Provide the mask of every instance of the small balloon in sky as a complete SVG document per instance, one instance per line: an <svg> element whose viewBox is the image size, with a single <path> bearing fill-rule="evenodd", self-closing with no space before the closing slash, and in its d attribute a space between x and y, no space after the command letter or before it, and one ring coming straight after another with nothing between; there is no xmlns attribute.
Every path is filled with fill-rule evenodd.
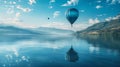
<svg viewBox="0 0 120 67"><path fill-rule="evenodd" d="M71 26L72 28L72 26L79 16L79 11L78 10L74 8L71 8L67 10L66 15L67 20L70 22Z"/></svg>
<svg viewBox="0 0 120 67"><path fill-rule="evenodd" d="M48 21L50 19L48 16Z"/></svg>

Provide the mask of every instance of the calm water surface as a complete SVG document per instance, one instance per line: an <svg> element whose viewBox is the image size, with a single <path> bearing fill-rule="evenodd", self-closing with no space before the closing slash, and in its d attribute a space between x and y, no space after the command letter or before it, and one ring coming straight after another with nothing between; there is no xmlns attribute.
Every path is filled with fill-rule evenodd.
<svg viewBox="0 0 120 67"><path fill-rule="evenodd" d="M50 35L42 35L38 36L30 35L16 35L18 36L12 35L4 35L0 37L0 67L120 67L120 41L119 37L105 36L96 36L80 37L72 36Z"/></svg>

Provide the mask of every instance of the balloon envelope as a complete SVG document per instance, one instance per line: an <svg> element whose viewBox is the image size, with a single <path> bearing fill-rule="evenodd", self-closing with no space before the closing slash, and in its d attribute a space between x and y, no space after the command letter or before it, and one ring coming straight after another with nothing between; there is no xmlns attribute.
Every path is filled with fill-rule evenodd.
<svg viewBox="0 0 120 67"><path fill-rule="evenodd" d="M74 8L71 8L67 10L66 15L67 20L69 21L71 25L76 21L79 16L79 11L78 10Z"/></svg>

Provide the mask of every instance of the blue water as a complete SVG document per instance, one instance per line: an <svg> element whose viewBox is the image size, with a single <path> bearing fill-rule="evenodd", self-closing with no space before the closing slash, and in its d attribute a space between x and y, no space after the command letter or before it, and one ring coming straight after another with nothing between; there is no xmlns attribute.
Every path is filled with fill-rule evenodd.
<svg viewBox="0 0 120 67"><path fill-rule="evenodd" d="M12 35L4 35L0 37L0 67L120 67L120 40L119 38L107 37L109 38L101 37L81 37L71 36L51 35L41 35L37 36L31 35L16 35L18 36ZM72 59L74 60L74 57L76 57L76 55L70 56L72 57L68 59L67 54L71 48L71 46L74 51L72 52L76 52L78 57L76 58L79 60L73 61L69 61Z"/></svg>

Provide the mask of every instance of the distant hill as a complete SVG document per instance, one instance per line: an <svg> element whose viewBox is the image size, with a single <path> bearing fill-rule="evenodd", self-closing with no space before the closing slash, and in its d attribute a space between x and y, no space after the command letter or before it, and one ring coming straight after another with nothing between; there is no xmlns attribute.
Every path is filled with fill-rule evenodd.
<svg viewBox="0 0 120 67"><path fill-rule="evenodd" d="M22 28L14 26L7 25L1 24L0 25L0 35L39 35L43 34L41 35L52 34L59 34L64 35L71 34L74 32L70 30L66 30L53 28L42 27L38 28Z"/></svg>
<svg viewBox="0 0 120 67"><path fill-rule="evenodd" d="M26 35L37 34L41 34L37 32L35 32L33 31L28 29L15 27L16 26L3 25L1 23L0 28L0 35Z"/></svg>
<svg viewBox="0 0 120 67"><path fill-rule="evenodd" d="M118 18L114 19L113 19L109 21L102 22L95 24L92 26L91 26L84 30L76 32L82 34L96 34L94 35L99 34L120 34L120 15L116 16Z"/></svg>
<svg viewBox="0 0 120 67"><path fill-rule="evenodd" d="M39 27L39 28L34 29L39 32L41 32L41 31L46 33L44 34L56 34L65 35L72 34L74 32L71 30L60 29L54 28L43 27Z"/></svg>

